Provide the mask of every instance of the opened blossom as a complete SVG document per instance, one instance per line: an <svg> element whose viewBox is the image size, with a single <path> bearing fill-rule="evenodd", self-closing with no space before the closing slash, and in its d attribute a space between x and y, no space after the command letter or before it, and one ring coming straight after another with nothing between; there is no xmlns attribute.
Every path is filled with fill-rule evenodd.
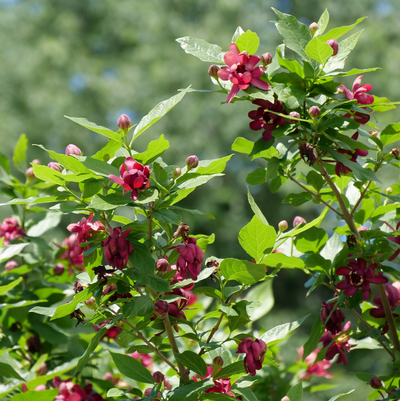
<svg viewBox="0 0 400 401"><path fill-rule="evenodd" d="M105 230L103 225L100 221L92 222L93 218L93 213L89 213L89 218L84 217L77 223L67 225L67 230L77 234L76 241L78 244L87 242L88 240L95 232Z"/></svg>
<svg viewBox="0 0 400 401"><path fill-rule="evenodd" d="M105 239L101 244L104 248L104 253L107 263L111 266L120 270L122 270L128 263L129 255L133 253L133 247L131 243L126 238L129 234L131 230L130 228L124 231L120 227L116 227L110 232L110 236Z"/></svg>
<svg viewBox="0 0 400 401"><path fill-rule="evenodd" d="M345 279L337 284L337 289L342 291L346 296L354 296L360 288L362 292L362 298L365 302L371 295L370 283L379 284L384 284L388 282L387 278L383 276L382 272L376 272L378 265L374 263L367 266L367 261L361 257L356 260L352 258L347 266L342 266L336 269L336 274L346 277Z"/></svg>
<svg viewBox="0 0 400 401"><path fill-rule="evenodd" d="M317 357L320 350L321 349L317 348L308 355L303 361L308 365L307 370L299 375L299 380L306 380L306 381L310 380L313 375L315 376L328 378L328 379L333 377L333 373L326 371L331 367L331 363L327 360L323 360L316 362ZM296 350L302 359L304 352L304 348L302 347Z"/></svg>
<svg viewBox="0 0 400 401"><path fill-rule="evenodd" d="M120 171L121 178L111 174L109 178L116 183L122 186L124 191L123 192L124 194L129 191L131 191L131 197L133 201L137 200L139 191L144 189L150 186L150 171L148 165L144 166L140 163L135 161L132 157L129 157L125 159L125 161L120 167L119 171Z"/></svg>
<svg viewBox="0 0 400 401"><path fill-rule="evenodd" d="M322 302L322 309L320 313L321 320L324 324L326 329L335 335L341 331L341 326L345 319L344 313L336 307L336 303L330 303Z"/></svg>
<svg viewBox="0 0 400 401"><path fill-rule="evenodd" d="M233 43L229 46L229 51L224 56L224 61L228 67L223 67L217 72L220 79L226 81L231 81L233 85L227 99L227 103L230 103L239 91L241 89L246 89L251 85L252 85L262 90L268 90L271 88L268 83L260 79L267 67L256 66L259 62L261 58L256 55L248 55L247 51L240 52L237 46Z"/></svg>
<svg viewBox="0 0 400 401"><path fill-rule="evenodd" d="M361 81L364 75L360 75L362 76L357 77L353 83L352 92L343 84L339 86L344 92L345 96L350 100L356 99L358 104L371 104L375 101L372 95L365 93L372 90L372 85L369 84L361 85Z"/></svg>
<svg viewBox="0 0 400 401"><path fill-rule="evenodd" d="M180 245L176 247L179 255L177 262L177 267L179 272L184 279L187 279L188 273L191 279L196 280L201 270L201 263L204 259L204 253L198 245L196 245L197 239L191 237L187 239L187 240L185 245Z"/></svg>
<svg viewBox="0 0 400 401"><path fill-rule="evenodd" d="M0 238L4 237L4 241L3 243L5 246L9 244L10 241L15 239L18 238L22 238L22 236L26 235L25 231L20 227L16 218L12 217L10 218L5 218L0 225Z"/></svg>
<svg viewBox="0 0 400 401"><path fill-rule="evenodd" d="M286 124L286 119L274 113L277 112L283 114L287 114L283 107L282 101L277 100L273 103L267 100L257 99L252 102L252 103L259 106L258 110L253 110L248 113L249 118L253 120L249 125L252 130L258 131L264 129L262 136L263 141L270 141L273 137L273 132L278 126L282 126Z"/></svg>
<svg viewBox="0 0 400 401"><path fill-rule="evenodd" d="M105 333L101 339L102 340L106 338L108 342L113 339L117 342L117 338L116 337L122 332L122 328L115 326L110 327L112 328L107 329ZM93 328L97 331L98 331L107 324L111 323L109 322L111 321L107 320L97 325L93 325Z"/></svg>
<svg viewBox="0 0 400 401"><path fill-rule="evenodd" d="M265 354L267 351L267 346L263 340L259 339L254 340L250 337L241 340L238 346L237 354L245 353L244 364L245 371L252 376L256 375L256 370L262 369L262 364L264 360Z"/></svg>
<svg viewBox="0 0 400 401"><path fill-rule="evenodd" d="M230 391L231 387L230 378L226 378L228 379L213 379L215 385L204 392L205 393L217 393L226 394L232 397L236 397L234 393ZM206 376L204 377L198 375L192 378L197 383L197 379L204 380L210 378L214 375L215 375L213 366L208 366L207 369Z"/></svg>

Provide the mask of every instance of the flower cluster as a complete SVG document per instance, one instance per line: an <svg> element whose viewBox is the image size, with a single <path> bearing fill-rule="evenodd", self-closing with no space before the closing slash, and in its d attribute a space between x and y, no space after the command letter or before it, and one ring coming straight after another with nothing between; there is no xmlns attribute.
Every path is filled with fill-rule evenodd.
<svg viewBox="0 0 400 401"><path fill-rule="evenodd" d="M4 240L3 244L8 246L10 241L18 238L22 238L22 236L26 235L25 231L20 227L16 218L12 217L10 218L5 218L0 225L0 238L4 238Z"/></svg>
<svg viewBox="0 0 400 401"><path fill-rule="evenodd" d="M139 191L144 189L150 186L150 173L149 166L144 166L140 163L135 161L132 157L128 157L120 167L119 171L122 178L120 178L114 175L109 175L109 178L116 183L122 186L124 191L123 192L124 194L129 191L131 191L131 197L133 201L137 200Z"/></svg>
<svg viewBox="0 0 400 401"><path fill-rule="evenodd" d="M197 239L192 237L189 237L184 245L178 245L176 248L179 255L177 262L177 267L179 272L183 278L188 279L187 275L189 275L191 279L196 280L201 270L201 263L204 259L204 253L198 245L196 245Z"/></svg>
<svg viewBox="0 0 400 401"><path fill-rule="evenodd" d="M251 85L252 85L262 90L268 90L271 88L268 83L260 79L267 67L256 66L261 59L256 55L248 55L247 51L240 52L236 44L232 43L229 47L229 51L224 56L224 61L227 67L223 67L217 72L219 79L226 81L231 81L233 85L227 99L227 103L230 103L239 91L241 89L245 90Z"/></svg>
<svg viewBox="0 0 400 401"><path fill-rule="evenodd" d="M235 353L245 353L246 355L244 359L244 367L246 372L253 376L256 374L256 370L262 369L262 364L264 360L265 354L267 351L267 346L263 340L259 339L253 340L250 336L241 340L239 344L238 349Z"/></svg>

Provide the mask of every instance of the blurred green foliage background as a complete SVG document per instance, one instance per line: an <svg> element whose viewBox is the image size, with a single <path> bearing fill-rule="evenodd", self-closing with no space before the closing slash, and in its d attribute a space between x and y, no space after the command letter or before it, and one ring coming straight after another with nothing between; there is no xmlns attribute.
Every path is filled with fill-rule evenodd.
<svg viewBox="0 0 400 401"><path fill-rule="evenodd" d="M237 26L257 32L261 40L258 55L268 51L273 54L281 39L273 23L274 17L271 7L294 15L307 25L317 20L327 6L331 17L329 28L352 24L358 17L369 17L355 29L365 30L347 62L347 71L352 68L383 67L378 72L365 76L363 82L373 84L373 94L387 97L393 101L400 100L398 75L400 59L400 3L396 0L195 0L51 0L0 0L0 80L1 86L0 109L0 151L10 158L20 133L26 133L31 143L37 143L61 153L69 143L75 143L86 154L94 154L106 139L67 120L63 116L85 117L90 121L115 129L118 116L126 112L135 124L159 102L175 94L177 90L189 86L201 89L214 89L207 73L208 65L185 53L174 39L185 36L200 37L227 50L232 35ZM221 94L189 93L182 102L135 143L135 150L142 151L148 142L163 133L172 145L163 158L168 162L183 166L187 155L196 154L201 160L229 155L232 142L239 135L255 141L259 134L249 129L247 114L252 108L251 104L219 105L227 99ZM194 233L217 234L212 252L219 257L247 257L238 245L237 233L251 218L252 212L247 203L245 179L248 173L258 167L257 162L250 163L243 155L237 155L228 164L225 177L216 179L196 191L188 198L186 205L213 214L217 220L209 220L184 216ZM298 272L285 272L275 292L275 300L279 312L268 316L270 320L262 324L267 328L299 317L310 307L316 314L324 295L311 297L304 303L303 276ZM260 187L252 187L251 192L270 223L275 226L284 218L290 223L300 211L280 202L291 187L286 187L272 195L267 184ZM29 161L37 157L46 165L49 161L47 154L37 147L29 147ZM300 210L307 221L315 218L319 211L308 202ZM379 126L398 121L398 115L394 111L380 116ZM362 356L357 359L355 369L369 366L372 370L377 361L364 360ZM10 211L2 208L0 218L6 217ZM350 77L344 82L349 87L354 78Z"/></svg>

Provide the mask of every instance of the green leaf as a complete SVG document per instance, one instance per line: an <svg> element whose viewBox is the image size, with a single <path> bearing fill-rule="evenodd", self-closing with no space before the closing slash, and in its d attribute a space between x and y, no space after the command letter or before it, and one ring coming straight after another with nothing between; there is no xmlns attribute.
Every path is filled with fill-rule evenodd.
<svg viewBox="0 0 400 401"><path fill-rule="evenodd" d="M148 383L153 384L153 380L152 376L148 370L138 361L130 356L114 353L109 351L116 366L120 373L131 379L138 381L140 383Z"/></svg>
<svg viewBox="0 0 400 401"><path fill-rule="evenodd" d="M318 36L322 34L324 34L323 33L327 27L329 22L329 13L327 9L325 9L323 13L319 19L317 23L318 25L318 29L315 33L314 36Z"/></svg>
<svg viewBox="0 0 400 401"><path fill-rule="evenodd" d="M188 87L176 95L166 100L161 102L154 107L147 115L143 117L139 123L135 128L132 140L136 139L140 135L152 125L160 119L172 109L175 105L179 103L187 92L190 87Z"/></svg>
<svg viewBox="0 0 400 401"><path fill-rule="evenodd" d="M213 174L221 173L225 170L226 164L231 158L234 155L233 154L217 159L207 160L203 160L199 162L198 167L192 170L190 170L190 173L186 176L190 176L192 174L210 175Z"/></svg>
<svg viewBox="0 0 400 401"><path fill-rule="evenodd" d="M69 315L75 311L79 303L84 302L90 298L96 290L100 287L101 281L92 284L81 292L77 293L74 299L67 304L58 306L51 320L53 320Z"/></svg>
<svg viewBox="0 0 400 401"><path fill-rule="evenodd" d="M273 267L281 269L283 268L287 269L298 268L304 270L305 265L303 260L296 257L289 257L281 253L271 253L265 257L261 262L265 264L269 267Z"/></svg>
<svg viewBox="0 0 400 401"><path fill-rule="evenodd" d="M312 195L308 192L303 192L299 193L291 193L286 196L282 201L282 203L289 203L293 206L299 206L311 200L312 199Z"/></svg>
<svg viewBox="0 0 400 401"><path fill-rule="evenodd" d="M323 64L332 56L333 52L333 51L332 47L328 45L328 44L317 37L314 37L307 45L305 50L308 56L313 59L317 61L321 64Z"/></svg>
<svg viewBox="0 0 400 401"><path fill-rule="evenodd" d="M343 243L340 237L337 233L334 233L329 239L320 253L322 257L323 257L332 261L333 262L336 255L340 252L343 247Z"/></svg>
<svg viewBox="0 0 400 401"><path fill-rule="evenodd" d="M313 170L312 170L307 174L306 179L308 184L314 187L317 191L318 192L321 190L325 183L324 179L322 178L321 174L320 174Z"/></svg>
<svg viewBox="0 0 400 401"><path fill-rule="evenodd" d="M24 248L28 245L30 244L26 243L18 243L20 244L15 244L6 246L1 248L0 251L0 262L10 259L15 256L21 253Z"/></svg>
<svg viewBox="0 0 400 401"><path fill-rule="evenodd" d="M257 169L247 175L246 182L250 185L258 185L262 184L267 181L267 178L268 174L266 169Z"/></svg>
<svg viewBox="0 0 400 401"><path fill-rule="evenodd" d="M29 310L30 313L34 313L46 316L51 317L53 316L57 308L55 307L42 307L38 306Z"/></svg>
<svg viewBox="0 0 400 401"><path fill-rule="evenodd" d="M128 318L132 316L141 316L143 317L152 312L154 308L153 302L149 296L145 295L137 297L131 298L131 300L123 305L122 310L123 317Z"/></svg>
<svg viewBox="0 0 400 401"><path fill-rule="evenodd" d="M294 241L297 250L303 253L310 252L316 252L325 245L328 239L328 235L324 229L320 228L313 227L308 230L304 232L297 235Z"/></svg>
<svg viewBox="0 0 400 401"><path fill-rule="evenodd" d="M24 393L20 393L14 396L13 396L12 400L15 401L54 401L55 397L59 394L59 389L50 389L52 390L32 391L28 391Z"/></svg>
<svg viewBox="0 0 400 401"><path fill-rule="evenodd" d="M261 303L260 307L254 308L249 308L249 315L252 322L256 321L267 314L272 308L274 304L274 298L272 286L272 280L268 280L260 283L252 287L246 295L246 300L250 301L257 301Z"/></svg>
<svg viewBox="0 0 400 401"><path fill-rule="evenodd" d="M147 246L139 242L134 241L136 242L132 242L134 252L130 255L129 259L132 263L135 268L142 273L147 274L154 275L155 267L155 261L152 256Z"/></svg>
<svg viewBox="0 0 400 401"><path fill-rule="evenodd" d="M180 45L185 52L194 56L198 58L202 61L220 64L224 63L223 58L225 53L222 52L222 48L216 45L208 43L202 39L194 38L189 36L176 39L176 40Z"/></svg>
<svg viewBox="0 0 400 401"><path fill-rule="evenodd" d="M210 297L216 298L222 302L222 295L220 291L211 287L197 287L191 291L195 294L199 293L203 293Z"/></svg>
<svg viewBox="0 0 400 401"><path fill-rule="evenodd" d="M375 101L367 106L377 112L384 112L390 110L396 109L396 107L388 98L384 97L373 96L374 100ZM398 104L398 101L394 103Z"/></svg>
<svg viewBox="0 0 400 401"><path fill-rule="evenodd" d="M95 350L104 334L106 333L107 329L106 327L102 327L91 339L89 344L87 348L84 353L79 360L74 372L74 376L81 372L82 370L86 365L93 351Z"/></svg>
<svg viewBox="0 0 400 401"><path fill-rule="evenodd" d="M122 135L113 131L112 131L107 128L100 126L99 126L94 123L89 121L85 118L79 118L67 116L63 116L78 124L88 129L101 135L111 139L117 142L122 143Z"/></svg>
<svg viewBox="0 0 400 401"><path fill-rule="evenodd" d="M248 201L255 216L257 216L262 223L268 226L269 225L267 220L259 208L251 194L249 189L247 186L247 191Z"/></svg>
<svg viewBox="0 0 400 401"><path fill-rule="evenodd" d="M179 354L175 352L175 358L180 362L186 367L203 377L205 377L207 373L207 366L203 359L197 354L191 351L183 351L185 352Z"/></svg>
<svg viewBox="0 0 400 401"><path fill-rule="evenodd" d="M296 109L300 107L306 99L307 95L303 87L299 85L293 85L286 88L279 93L278 98L280 100L285 104L287 108L292 109Z"/></svg>
<svg viewBox="0 0 400 401"><path fill-rule="evenodd" d="M107 177L111 174L116 176L119 177L120 173L118 169L112 165L104 161L95 159L90 157L82 156L75 156L87 169L93 172L97 175L104 176L102 177Z"/></svg>
<svg viewBox="0 0 400 401"><path fill-rule="evenodd" d="M165 150L169 148L169 143L162 134L158 139L150 142L145 152L138 154L134 155L135 160L145 165L149 164L163 154Z"/></svg>
<svg viewBox="0 0 400 401"><path fill-rule="evenodd" d="M231 42L231 43L235 43L239 36L243 34L244 32L244 30L239 26L238 26L235 31L232 37Z"/></svg>
<svg viewBox="0 0 400 401"><path fill-rule="evenodd" d="M43 219L39 221L39 223L34 225L27 230L27 235L31 237L37 237L41 236L51 229L58 226L62 216L62 214L57 212L48 212L44 217Z"/></svg>
<svg viewBox="0 0 400 401"><path fill-rule="evenodd" d="M125 391L121 390L117 388L111 388L107 393L107 397L112 397L110 398L116 397L120 397L125 395Z"/></svg>
<svg viewBox="0 0 400 401"><path fill-rule="evenodd" d="M56 195L58 196L30 197L25 199L21 199L17 198L13 199L8 202L2 203L0 205L1 206L16 204L30 204L51 203L63 201L71 201L75 199L72 196L68 195Z"/></svg>
<svg viewBox="0 0 400 401"><path fill-rule="evenodd" d="M325 326L322 322L320 316L318 315L312 327L310 335L304 346L303 360L312 352L318 347L318 343L325 330Z"/></svg>
<svg viewBox="0 0 400 401"><path fill-rule="evenodd" d="M0 295L2 295L6 293L18 285L23 279L23 277L19 277L18 279L13 281L6 285L2 286L0 286ZM3 247L2 251L4 249Z"/></svg>
<svg viewBox="0 0 400 401"><path fill-rule="evenodd" d="M26 160L26 153L28 145L28 141L26 136L25 134L21 134L14 150L13 158L13 162L16 167L22 168Z"/></svg>
<svg viewBox="0 0 400 401"><path fill-rule="evenodd" d="M246 139L241 137L237 137L231 147L232 151L242 153L249 155L252 151L254 146L254 142L252 142Z"/></svg>
<svg viewBox="0 0 400 401"><path fill-rule="evenodd" d="M13 367L5 363L0 362L0 377L8 377L16 379L23 381L25 381L14 369Z"/></svg>
<svg viewBox="0 0 400 401"><path fill-rule="evenodd" d="M304 78L304 75L303 68L297 60L291 60L285 59L284 51L283 47L282 49L278 46L276 50L277 53L277 57L281 66L286 69L293 73L297 74L299 77ZM272 100L273 104L274 100Z"/></svg>
<svg viewBox="0 0 400 401"><path fill-rule="evenodd" d="M184 386L177 387L169 393L170 397L168 398L177 401L193 401L195 400L208 389L215 385L212 379L208 379L194 383L185 384Z"/></svg>
<svg viewBox="0 0 400 401"><path fill-rule="evenodd" d="M236 41L235 42L240 52L247 51L248 55L252 55L256 53L260 42L259 38L256 33L252 32L251 30L247 30L247 31L240 35Z"/></svg>
<svg viewBox="0 0 400 401"><path fill-rule="evenodd" d="M205 175L190 179L184 182L183 182L176 187L180 190L192 188L195 188L202 185L206 183L214 177L222 176L225 174L214 174L210 175Z"/></svg>
<svg viewBox="0 0 400 401"><path fill-rule="evenodd" d="M324 41L325 42L331 39L335 39L336 40L351 30L357 25L365 19L367 17L363 17L358 19L357 20L353 25L335 28L329 31L324 35L320 36L320 40Z"/></svg>
<svg viewBox="0 0 400 401"><path fill-rule="evenodd" d="M311 35L306 25L300 22L294 17L288 14L285 14L279 11L274 8L272 8L276 15L276 26L282 37L284 44L289 48L299 54L302 58L307 60L309 58L305 50L308 43L311 39Z"/></svg>
<svg viewBox="0 0 400 401"><path fill-rule="evenodd" d="M300 326L309 315L308 315L296 321L289 323L277 326L263 334L260 338L268 345L271 345L286 338L295 330Z"/></svg>
<svg viewBox="0 0 400 401"><path fill-rule="evenodd" d="M335 401L340 398L346 395L353 393L356 390L352 389L354 390L350 390L349 392L340 394L336 396L330 398L328 401Z"/></svg>
<svg viewBox="0 0 400 401"><path fill-rule="evenodd" d="M360 32L355 33L339 43L339 49L337 55L329 60L325 66L323 71L328 74L328 73L338 69L344 69L345 61L352 50L353 50L357 43L360 35L362 31L358 31ZM346 75L338 75L341 76L348 76ZM346 73L350 75L352 74Z"/></svg>
<svg viewBox="0 0 400 401"><path fill-rule="evenodd" d="M326 76L343 77L356 75L360 75L364 74L368 72L372 72L381 69L378 67L376 68L360 69L354 68L349 71L345 72L340 72L342 71L329 73L324 76Z"/></svg>
<svg viewBox="0 0 400 401"><path fill-rule="evenodd" d="M92 157L94 159L105 161L109 160L115 156L115 152L121 148L121 141L111 140L108 141L108 142L101 150L95 153Z"/></svg>
<svg viewBox="0 0 400 401"><path fill-rule="evenodd" d="M240 244L245 251L257 262L264 257L264 250L265 250L274 246L276 238L276 234L275 230L272 226L266 225L256 216L253 216L252 220L244 227L240 230L238 238Z"/></svg>
<svg viewBox="0 0 400 401"><path fill-rule="evenodd" d="M242 260L234 259L224 259L220 266L221 272L226 280L234 280L240 283L250 285L260 281L265 277L265 272L266 266L263 264L255 264L251 262Z"/></svg>
<svg viewBox="0 0 400 401"><path fill-rule="evenodd" d="M288 391L287 396L291 401L301 401L302 399L303 393L302 382L300 382L297 384Z"/></svg>
<svg viewBox="0 0 400 401"><path fill-rule="evenodd" d="M132 201L129 196L122 195L122 193L116 192L103 196L105 195L95 194L93 197L89 206L89 208L96 209L102 211L109 210L113 210L120 206L125 206Z"/></svg>
<svg viewBox="0 0 400 401"><path fill-rule="evenodd" d="M135 269L129 269L126 273L132 280L138 281L141 285L145 285L154 291L159 292L165 292L169 290L169 281L163 279L154 275L146 274L139 271Z"/></svg>
<svg viewBox="0 0 400 401"><path fill-rule="evenodd" d="M382 141L383 145L387 145L391 143L397 142L400 138L400 123L395 123L397 124L390 124L384 128L385 129L381 132L380 139Z"/></svg>
<svg viewBox="0 0 400 401"><path fill-rule="evenodd" d="M218 372L216 376L213 378L218 379L222 379L229 378L233 375L238 374L244 374L245 372L244 365L243 361L238 361L228 365Z"/></svg>
<svg viewBox="0 0 400 401"><path fill-rule="evenodd" d="M33 168L35 177L43 181L47 182L51 182L58 185L62 186L66 183L62 175L54 170L46 166L39 165L33 164L32 166Z"/></svg>

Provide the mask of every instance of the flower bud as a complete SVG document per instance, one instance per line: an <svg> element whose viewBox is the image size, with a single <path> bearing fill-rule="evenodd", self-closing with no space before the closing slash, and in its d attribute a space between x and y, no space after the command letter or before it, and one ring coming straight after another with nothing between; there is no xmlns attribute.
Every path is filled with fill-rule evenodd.
<svg viewBox="0 0 400 401"><path fill-rule="evenodd" d="M316 22L312 22L309 26L310 31L312 35L313 37L315 33L319 28L318 24Z"/></svg>
<svg viewBox="0 0 400 401"><path fill-rule="evenodd" d="M163 258L158 260L156 266L158 271L164 273L169 269L170 265L167 260Z"/></svg>
<svg viewBox="0 0 400 401"><path fill-rule="evenodd" d="M62 263L58 263L55 267L54 269L54 273L56 276L60 276L61 275L64 273L65 269L64 265Z"/></svg>
<svg viewBox="0 0 400 401"><path fill-rule="evenodd" d="M297 118L301 118L300 114L298 112L294 111L293 111L288 114L291 116ZM294 124L295 124L299 122L296 120L288 119L289 123Z"/></svg>
<svg viewBox="0 0 400 401"><path fill-rule="evenodd" d="M336 91L336 94L343 94L345 93L344 89L340 86L339 86Z"/></svg>
<svg viewBox="0 0 400 401"><path fill-rule="evenodd" d="M213 359L213 366L214 368L218 368L222 367L224 362L222 357L220 356L218 356Z"/></svg>
<svg viewBox="0 0 400 401"><path fill-rule="evenodd" d="M96 302L94 297L91 297L91 298L85 301L85 305L90 309L95 310L96 308Z"/></svg>
<svg viewBox="0 0 400 401"><path fill-rule="evenodd" d="M41 163L39 159L35 159L31 161L31 165L32 164L40 165Z"/></svg>
<svg viewBox="0 0 400 401"><path fill-rule="evenodd" d="M389 195L393 193L393 191L392 187L387 187L385 191L385 193Z"/></svg>
<svg viewBox="0 0 400 401"><path fill-rule="evenodd" d="M30 179L36 178L35 177L33 167L29 167L26 171L26 173L25 173L27 178Z"/></svg>
<svg viewBox="0 0 400 401"><path fill-rule="evenodd" d="M188 170L196 168L198 165L198 157L194 155L190 156L186 159L186 165Z"/></svg>
<svg viewBox="0 0 400 401"><path fill-rule="evenodd" d="M169 306L167 302L165 301L160 300L154 303L154 309L157 314L162 316L168 313L169 309Z"/></svg>
<svg viewBox="0 0 400 401"><path fill-rule="evenodd" d="M290 398L288 396L284 396L281 400L282 401L290 401Z"/></svg>
<svg viewBox="0 0 400 401"><path fill-rule="evenodd" d="M77 146L73 144L69 144L66 148L65 153L65 155L70 156L82 156L82 152Z"/></svg>
<svg viewBox="0 0 400 401"><path fill-rule="evenodd" d="M338 43L335 39L331 39L326 42L333 50L333 52L332 56L335 56L338 52L339 46L338 48Z"/></svg>
<svg viewBox="0 0 400 401"><path fill-rule="evenodd" d="M172 387L168 379L166 377L164 380L164 386L165 390L172 390Z"/></svg>
<svg viewBox="0 0 400 401"><path fill-rule="evenodd" d="M272 55L268 52L266 53L264 53L261 57L261 61L264 66L266 66L270 64L271 64L272 60Z"/></svg>
<svg viewBox="0 0 400 401"><path fill-rule="evenodd" d="M378 136L378 132L374 130L373 131L369 131L369 134L374 137L377 137Z"/></svg>
<svg viewBox="0 0 400 401"><path fill-rule="evenodd" d="M14 269L20 266L18 264L15 260L12 260L8 261L5 265L5 271L9 271Z"/></svg>
<svg viewBox="0 0 400 401"><path fill-rule="evenodd" d="M400 152L399 148L396 147L392 149L390 153L397 159L400 154Z"/></svg>
<svg viewBox="0 0 400 401"><path fill-rule="evenodd" d="M284 221L279 222L278 226L279 230L279 232L282 232L288 229L288 224L286 220L282 220Z"/></svg>
<svg viewBox="0 0 400 401"><path fill-rule="evenodd" d="M152 378L153 376L153 381L158 384L163 382L165 377L160 371L156 371L155 373L154 371Z"/></svg>
<svg viewBox="0 0 400 401"><path fill-rule="evenodd" d="M45 362L44 361L36 371L37 374L41 376L46 374L47 372L47 366Z"/></svg>
<svg viewBox="0 0 400 401"><path fill-rule="evenodd" d="M48 163L47 167L48 167L56 171L61 172L62 172L62 169L61 165L55 162L52 162Z"/></svg>
<svg viewBox="0 0 400 401"><path fill-rule="evenodd" d="M309 113L312 118L316 118L320 116L321 112L319 107L317 106L312 106L311 108L310 106Z"/></svg>
<svg viewBox="0 0 400 401"><path fill-rule="evenodd" d="M118 118L117 123L118 127L121 129L126 131L131 126L132 122L129 117L125 114L123 114Z"/></svg>
<svg viewBox="0 0 400 401"><path fill-rule="evenodd" d="M382 388L382 382L380 378L376 377L372 377L370 380L370 385L373 389L377 389L377 390Z"/></svg>
<svg viewBox="0 0 400 401"><path fill-rule="evenodd" d="M175 168L173 171L173 177L174 179L179 177L181 174L181 170L178 166L178 168Z"/></svg>
<svg viewBox="0 0 400 401"><path fill-rule="evenodd" d="M301 224L306 224L306 220L302 217L300 216L296 216L293 221L293 226L296 227Z"/></svg>
<svg viewBox="0 0 400 401"><path fill-rule="evenodd" d="M216 79L218 79L218 72L220 69L221 68L216 65L211 65L208 70L208 74L212 77Z"/></svg>

